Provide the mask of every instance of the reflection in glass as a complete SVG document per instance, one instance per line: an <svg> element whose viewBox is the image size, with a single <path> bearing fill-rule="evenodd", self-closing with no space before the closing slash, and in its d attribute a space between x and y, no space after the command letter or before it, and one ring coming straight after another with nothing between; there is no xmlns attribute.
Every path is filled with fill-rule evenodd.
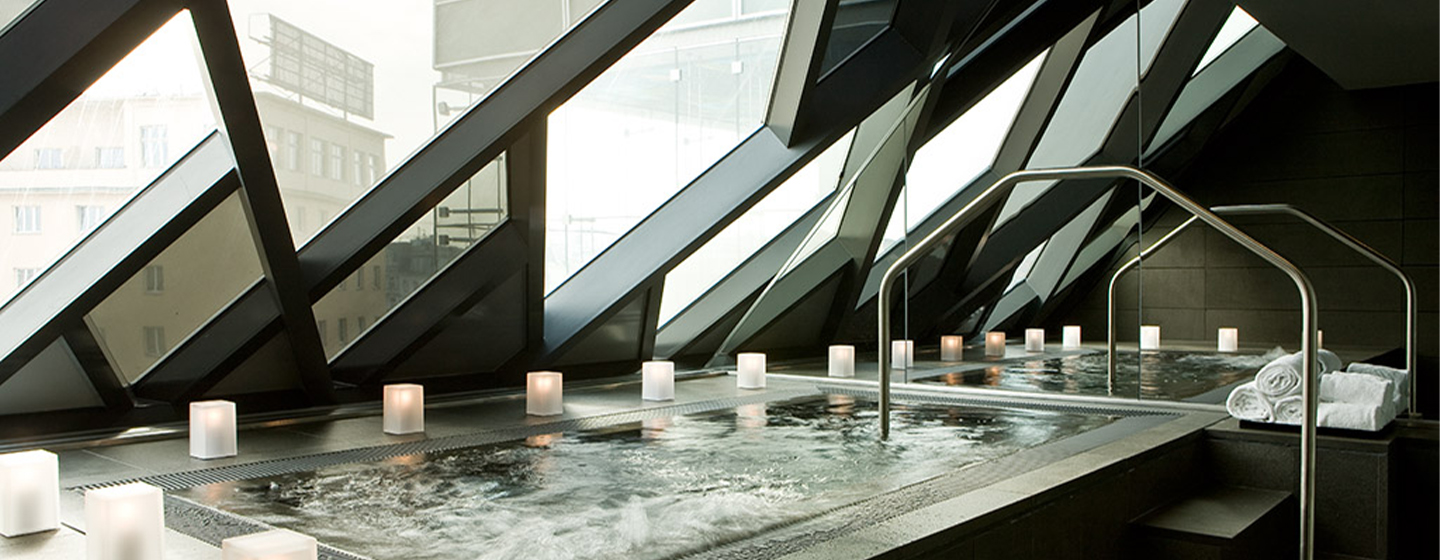
<svg viewBox="0 0 1440 560"><path fill-rule="evenodd" d="M898 0L840 0L822 62L820 71L822 76L887 28L893 16Z"/></svg>
<svg viewBox="0 0 1440 560"><path fill-rule="evenodd" d="M132 383L217 312L260 278L262 270L238 193L233 193L90 312L87 320L113 366L127 384Z"/></svg>
<svg viewBox="0 0 1440 560"><path fill-rule="evenodd" d="M539 0L531 2L496 2L492 0L459 0L421 3L386 0L230 0L230 7L286 209L293 239L300 246L404 159L600 3L596 0Z"/></svg>
<svg viewBox="0 0 1440 560"><path fill-rule="evenodd" d="M340 283L313 306L317 326L328 357L332 357L374 325L389 311L401 303L468 248L500 224L508 214L506 156L502 154L448 196L436 207L389 243L382 250Z"/></svg>
<svg viewBox="0 0 1440 560"><path fill-rule="evenodd" d="M732 0L698 0L550 115L548 136L546 269L545 289L548 294L761 125L765 112L786 17L783 10L739 18L731 14Z"/></svg>
<svg viewBox="0 0 1440 560"><path fill-rule="evenodd" d="M1257 21L1237 5L1232 11L1212 42L1203 55L1192 74L1196 75L1258 25Z"/></svg>
<svg viewBox="0 0 1440 560"><path fill-rule="evenodd" d="M146 40L54 118L0 162L0 305L6 302L80 240L216 128L217 117L208 96L189 12L183 11Z"/></svg>
<svg viewBox="0 0 1440 560"><path fill-rule="evenodd" d="M659 323L663 325L809 210L819 201L835 190L853 135L853 131L827 149L666 275L660 312Z"/></svg>

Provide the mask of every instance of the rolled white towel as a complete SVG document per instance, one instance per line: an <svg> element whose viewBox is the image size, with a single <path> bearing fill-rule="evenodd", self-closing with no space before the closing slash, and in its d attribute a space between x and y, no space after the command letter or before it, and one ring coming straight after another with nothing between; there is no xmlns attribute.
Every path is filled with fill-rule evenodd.
<svg viewBox="0 0 1440 560"><path fill-rule="evenodd" d="M1263 396L1273 401L1299 393L1301 386L1302 361L1299 354L1291 354L1272 361L1260 369L1256 376L1254 385L1257 391Z"/></svg>
<svg viewBox="0 0 1440 560"><path fill-rule="evenodd" d="M1302 396L1292 396L1276 401L1273 405L1273 413L1275 418L1274 423L1298 425L1302 423L1304 412L1304 401Z"/></svg>
<svg viewBox="0 0 1440 560"><path fill-rule="evenodd" d="M1409 397L1408 373L1406 370L1371 364L1361 363L1352 363L1347 367L1346 372L1373 375L1392 381L1393 398L1396 411L1401 412L1408 409Z"/></svg>
<svg viewBox="0 0 1440 560"><path fill-rule="evenodd" d="M1393 408L1388 406L1372 406L1350 403L1331 403L1321 402L1318 407L1318 425L1322 427L1351 429L1355 430L1378 431L1395 418Z"/></svg>
<svg viewBox="0 0 1440 560"><path fill-rule="evenodd" d="M1381 407L1393 408L1392 385L1390 381L1379 377L1365 374L1341 373L1331 373L1322 376L1320 382L1320 398L1322 402L1336 402Z"/></svg>
<svg viewBox="0 0 1440 560"><path fill-rule="evenodd" d="M1343 371L1343 362L1334 352L1324 349L1317 349L1317 359L1322 373Z"/></svg>
<svg viewBox="0 0 1440 560"><path fill-rule="evenodd" d="M1271 422L1274 418L1270 403L1257 388L1255 382L1249 382L1236 387L1227 398L1226 405L1227 409L1232 416L1240 419L1261 422Z"/></svg>

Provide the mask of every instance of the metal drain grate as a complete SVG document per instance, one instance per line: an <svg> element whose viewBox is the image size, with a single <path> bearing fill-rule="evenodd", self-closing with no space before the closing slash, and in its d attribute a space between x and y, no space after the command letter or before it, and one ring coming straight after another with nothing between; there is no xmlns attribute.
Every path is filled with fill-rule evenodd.
<svg viewBox="0 0 1440 560"><path fill-rule="evenodd" d="M1049 402L1037 399L1024 399L1022 395L1008 396L1004 399L913 391L892 391L892 397L899 402L922 402L931 404L980 406L998 408L1020 408L1055 412L1126 417L1161 415L1170 416L1179 416L1179 412L1163 409L1147 409L1142 406L1121 408L1098 405ZM823 385L818 388L825 393L846 395L874 400L878 398L878 390L851 386Z"/></svg>

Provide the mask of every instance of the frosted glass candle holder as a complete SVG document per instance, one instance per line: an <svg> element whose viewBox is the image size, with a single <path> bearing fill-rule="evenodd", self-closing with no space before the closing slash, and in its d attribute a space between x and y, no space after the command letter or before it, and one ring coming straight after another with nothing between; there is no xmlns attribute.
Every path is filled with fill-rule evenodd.
<svg viewBox="0 0 1440 560"><path fill-rule="evenodd" d="M383 431L388 434L400 435L424 432L424 391L422 385L412 384L391 384L384 387Z"/></svg>
<svg viewBox="0 0 1440 560"><path fill-rule="evenodd" d="M124 485L87 491L85 495L86 543L88 560L162 560L164 526L163 494L160 488L142 483L133 483Z"/></svg>
<svg viewBox="0 0 1440 560"><path fill-rule="evenodd" d="M988 357L1003 357L1005 354L1006 336L1004 332L994 331L986 333L985 346L985 355Z"/></svg>
<svg viewBox="0 0 1440 560"><path fill-rule="evenodd" d="M316 538L282 529L277 529L258 533L230 538L222 540L222 560L316 560L318 555Z"/></svg>
<svg viewBox="0 0 1440 560"><path fill-rule="evenodd" d="M906 369L913 368L914 364L914 340L893 340L891 344L891 368Z"/></svg>
<svg viewBox="0 0 1440 560"><path fill-rule="evenodd" d="M1069 349L1075 349L1081 347L1081 327L1072 325L1070 326L1064 326L1062 330L1062 348Z"/></svg>
<svg viewBox="0 0 1440 560"><path fill-rule="evenodd" d="M744 389L755 389L766 388L766 355L762 353L739 353L737 357L737 387Z"/></svg>
<svg viewBox="0 0 1440 560"><path fill-rule="evenodd" d="M669 361L647 361L642 364L642 400L651 401L669 401L674 400L674 363Z"/></svg>
<svg viewBox="0 0 1440 560"><path fill-rule="evenodd" d="M828 374L831 377L846 378L852 378L855 374L855 348L851 345L833 345L829 347Z"/></svg>
<svg viewBox="0 0 1440 560"><path fill-rule="evenodd" d="M222 400L198 401L190 403L189 434L190 456L199 459L212 459L237 456L236 411L235 403Z"/></svg>
<svg viewBox="0 0 1440 560"><path fill-rule="evenodd" d="M550 416L563 414L563 398L562 393L563 377L561 373L552 371L537 371L527 373L526 415L543 416Z"/></svg>
<svg viewBox="0 0 1440 560"><path fill-rule="evenodd" d="M59 503L58 460L56 454L43 450L33 450L0 455L0 536L11 537L59 529L58 513Z"/></svg>
<svg viewBox="0 0 1440 560"><path fill-rule="evenodd" d="M1142 325L1140 328L1140 350L1158 350L1160 347L1160 327L1153 325Z"/></svg>
<svg viewBox="0 0 1440 560"><path fill-rule="evenodd" d="M1038 328L1031 328L1025 330L1025 348L1027 352L1044 352L1045 340L1045 333L1044 329Z"/></svg>
<svg viewBox="0 0 1440 560"><path fill-rule="evenodd" d="M962 360L963 350L963 337L954 335L946 335L941 337L940 342L941 361L958 361Z"/></svg>
<svg viewBox="0 0 1440 560"><path fill-rule="evenodd" d="M1317 349L1324 348L1323 334L1323 330L1317 330L1316 337L1317 345Z"/></svg>
<svg viewBox="0 0 1440 560"><path fill-rule="evenodd" d="M1217 340L1217 350L1220 352L1238 352L1238 328L1223 327L1218 329Z"/></svg>

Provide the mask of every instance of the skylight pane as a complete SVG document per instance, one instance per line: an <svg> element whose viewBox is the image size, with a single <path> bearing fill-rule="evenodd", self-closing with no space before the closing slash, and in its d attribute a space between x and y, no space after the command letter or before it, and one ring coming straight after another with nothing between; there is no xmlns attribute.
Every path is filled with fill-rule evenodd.
<svg viewBox="0 0 1440 560"><path fill-rule="evenodd" d="M1240 7L1237 5L1233 10L1202 57L1191 76L1196 75L1243 37L1247 33L1258 26L1258 22Z"/></svg>

